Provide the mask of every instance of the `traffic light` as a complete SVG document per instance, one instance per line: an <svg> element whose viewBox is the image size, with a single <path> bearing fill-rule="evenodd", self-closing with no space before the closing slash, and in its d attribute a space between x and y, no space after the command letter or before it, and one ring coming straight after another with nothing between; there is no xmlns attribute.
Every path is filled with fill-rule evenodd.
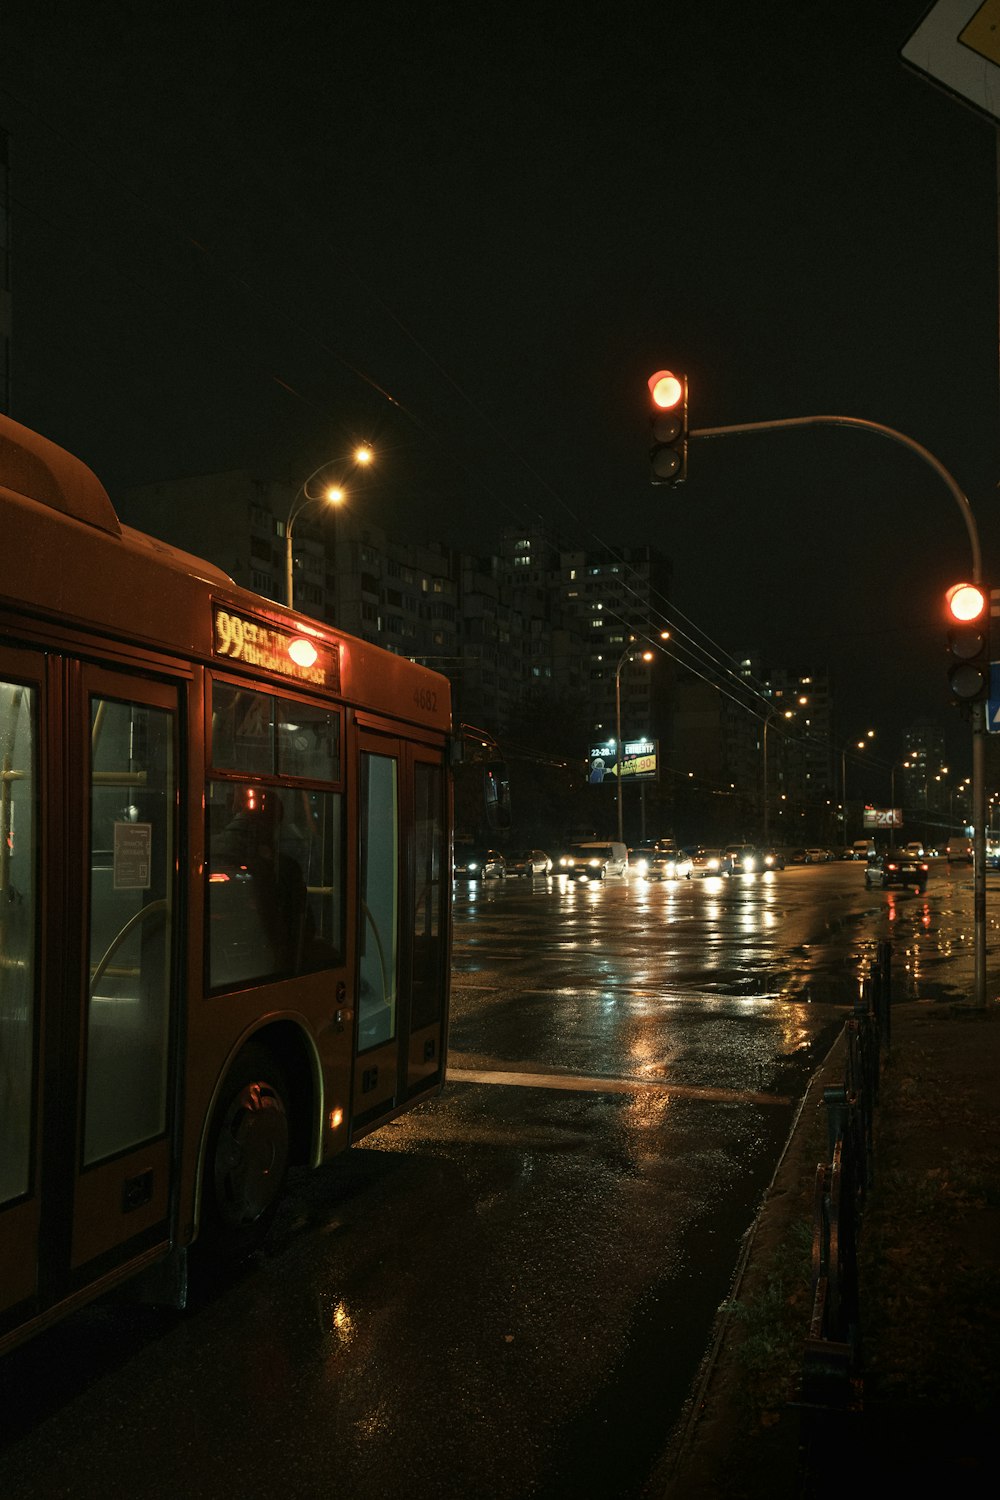
<svg viewBox="0 0 1000 1500"><path fill-rule="evenodd" d="M946 593L946 612L948 623L947 645L951 664L949 668L949 684L952 692L962 703L971 703L988 698L990 681L989 616L989 598L987 592L977 584L961 583L951 587Z"/></svg>
<svg viewBox="0 0 1000 1500"><path fill-rule="evenodd" d="M654 484L679 484L685 480L687 465L688 416L688 377L663 370L653 374L648 381L651 403L650 421L652 440L650 453L651 479Z"/></svg>

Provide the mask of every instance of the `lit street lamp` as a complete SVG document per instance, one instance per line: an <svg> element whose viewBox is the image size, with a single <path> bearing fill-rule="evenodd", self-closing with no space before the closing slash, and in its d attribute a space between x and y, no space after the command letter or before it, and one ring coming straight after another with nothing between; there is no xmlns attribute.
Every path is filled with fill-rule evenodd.
<svg viewBox="0 0 1000 1500"><path fill-rule="evenodd" d="M790 709L778 710L772 707L765 716L763 730L763 749L762 762L763 784L763 842L766 849L769 844L769 797L768 774L768 750L767 746L768 732L771 723L783 716L787 721L794 717L794 711Z"/></svg>
<svg viewBox="0 0 1000 1500"><path fill-rule="evenodd" d="M846 757L848 749L864 750L869 742L874 739L876 732L873 728L866 732L865 738L850 742L842 748L841 754L842 764L842 795L843 831L844 842L846 845L848 832L847 822L848 816L846 790Z"/></svg>
<svg viewBox="0 0 1000 1500"><path fill-rule="evenodd" d="M346 491L337 483L327 484L319 495L310 493L309 487L313 480L331 466L327 462L313 471L303 483L294 500L287 519L285 533L285 585L286 603L289 608L294 608L293 525L300 513L311 504L322 502L339 505L346 497ZM347 472L369 465L375 456L369 444L362 444L355 449Z"/></svg>
<svg viewBox="0 0 1000 1500"><path fill-rule="evenodd" d="M894 810L896 805L895 792L895 775L897 769L909 770L911 767L911 760L907 758L892 765L890 769L890 807Z"/></svg>
<svg viewBox="0 0 1000 1500"><path fill-rule="evenodd" d="M626 662L634 657L634 636L619 659L615 671L616 742L616 786L617 808L617 833L619 842L623 842L622 753L621 704L621 672ZM641 660L648 662L653 660L653 651L647 649L639 654ZM664 631L662 639L668 634Z"/></svg>

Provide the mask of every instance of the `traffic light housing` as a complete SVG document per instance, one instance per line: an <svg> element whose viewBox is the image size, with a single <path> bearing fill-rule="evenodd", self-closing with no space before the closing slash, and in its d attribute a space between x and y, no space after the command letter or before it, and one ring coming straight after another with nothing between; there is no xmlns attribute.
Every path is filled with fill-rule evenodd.
<svg viewBox="0 0 1000 1500"><path fill-rule="evenodd" d="M686 479L688 428L688 377L664 370L653 374L648 381L651 405L650 418L652 445L650 451L651 481L655 484L678 485Z"/></svg>
<svg viewBox="0 0 1000 1500"><path fill-rule="evenodd" d="M989 615L990 609L989 595L985 589L976 584L960 583L951 587L946 593L946 614L948 622L947 645L950 660L949 683L952 694L962 703L972 703L985 700L989 696L990 673Z"/></svg>

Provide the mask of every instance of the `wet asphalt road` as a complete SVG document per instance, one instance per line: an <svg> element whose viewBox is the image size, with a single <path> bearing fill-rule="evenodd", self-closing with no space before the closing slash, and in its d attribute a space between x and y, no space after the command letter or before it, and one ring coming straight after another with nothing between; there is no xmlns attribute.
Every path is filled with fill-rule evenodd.
<svg viewBox="0 0 1000 1500"><path fill-rule="evenodd" d="M331 1167L297 1180L265 1254L228 1283L195 1276L193 1306L184 1316L118 1306L87 1309L0 1363L0 1468L6 1500L106 1495L216 1497L271 1490L300 1497L638 1496L654 1472L708 1342L714 1310L727 1293L743 1236L776 1163L810 1071L839 1029L879 936L893 935L898 998L947 998L971 976L971 876L939 866L927 894L865 892L860 866L833 865L768 876L649 886L633 879L586 887L511 881L457 891L450 1080L442 1096L379 1132Z"/></svg>

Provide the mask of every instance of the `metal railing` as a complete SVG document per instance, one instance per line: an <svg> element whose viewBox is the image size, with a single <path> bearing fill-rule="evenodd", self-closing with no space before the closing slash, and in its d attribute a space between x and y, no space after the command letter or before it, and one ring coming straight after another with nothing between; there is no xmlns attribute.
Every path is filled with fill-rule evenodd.
<svg viewBox="0 0 1000 1500"><path fill-rule="evenodd" d="M865 1197L874 1180L874 1114L878 1099L882 1051L891 1047L891 943L882 939L852 1016L846 1023L846 1064L844 1085L825 1088L828 1157L817 1169L813 1216L811 1316L803 1354L799 1406L803 1416L858 1410L861 1394L858 1291L858 1236Z"/></svg>

